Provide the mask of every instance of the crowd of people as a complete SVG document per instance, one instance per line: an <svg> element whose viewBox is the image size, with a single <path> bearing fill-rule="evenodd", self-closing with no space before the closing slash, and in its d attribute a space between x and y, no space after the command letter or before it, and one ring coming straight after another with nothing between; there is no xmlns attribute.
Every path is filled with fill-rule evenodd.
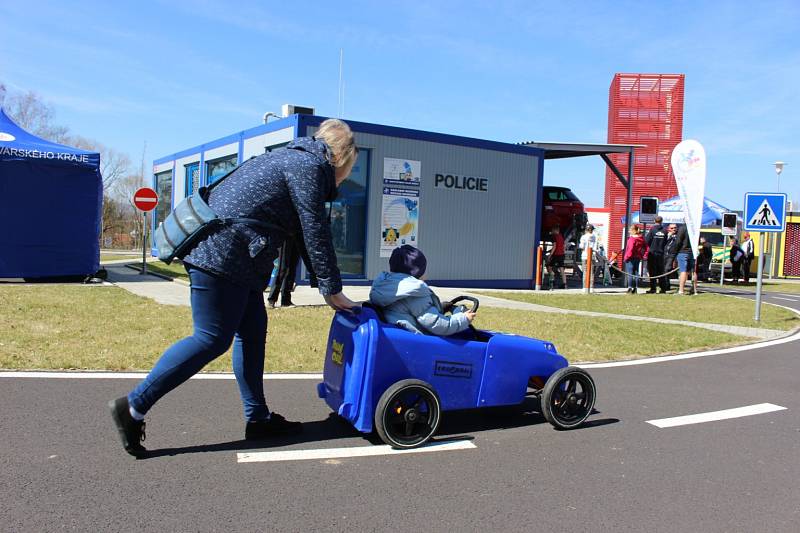
<svg viewBox="0 0 800 533"><path fill-rule="evenodd" d="M629 228L629 236L622 254L623 274L628 294L638 294L641 280L646 280L649 287L646 294L664 294L671 291L671 279L678 277L677 295L697 293L697 281L710 281L712 263L714 254L712 246L704 237L700 237L698 245L699 253L695 260L691 239L686 225L669 224L665 227L662 216L658 216L646 232L636 223ZM606 260L605 253L597 243L594 227L589 223L576 248L581 259L575 261L576 269L579 262L581 276L590 276L589 285L594 285L596 272L603 272L603 285L610 284L610 270L620 257L616 251ZM732 238L729 256L732 282L737 283L741 280L749 283L751 263L754 256L754 245L749 233L744 233L741 242L736 238ZM544 262L549 281L544 288L553 289L555 280L560 281L559 288L567 288L567 277L564 263L565 245L559 226L551 228L552 245ZM587 252L590 248L593 252L594 268L587 269ZM724 265L720 265L720 275L725 276Z"/></svg>

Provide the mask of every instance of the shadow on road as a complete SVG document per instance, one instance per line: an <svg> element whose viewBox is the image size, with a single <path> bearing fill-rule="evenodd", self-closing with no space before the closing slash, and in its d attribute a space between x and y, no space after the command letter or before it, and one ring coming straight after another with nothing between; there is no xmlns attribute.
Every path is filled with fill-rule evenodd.
<svg viewBox="0 0 800 533"><path fill-rule="evenodd" d="M278 437L263 441L254 441L240 440L175 448L167 448L150 450L138 459L149 459L161 457L203 453L270 449L301 444L359 438L364 442L375 445L384 444L375 433L369 434L360 433L341 417L331 413L327 419L303 423L303 433L297 435ZM452 440L475 439L474 434L492 430L507 429L545 424L549 426L539 411L539 401L534 398L528 398L521 406L499 407L445 412L442 416L442 422L434 442L446 442ZM594 428L617 423L621 420L614 418L592 419L571 431ZM598 415L601 411L593 410L592 415Z"/></svg>

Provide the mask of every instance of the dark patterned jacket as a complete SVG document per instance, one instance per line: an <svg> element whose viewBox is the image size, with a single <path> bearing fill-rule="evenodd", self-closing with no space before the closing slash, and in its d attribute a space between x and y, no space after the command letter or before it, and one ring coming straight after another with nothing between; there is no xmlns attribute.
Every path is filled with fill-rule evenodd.
<svg viewBox="0 0 800 533"><path fill-rule="evenodd" d="M281 230L267 230L239 224L219 228L203 240L184 258L184 262L220 276L236 284L263 291L268 284L274 261L284 240L294 236L302 249L303 243L308 253L307 265L316 275L320 293L326 295L341 292L341 280L324 203L335 199L336 189L334 169L330 162L330 150L324 142L311 138L298 138L283 148L248 160L209 192L208 205L222 218L240 217L253 218L277 226Z"/></svg>

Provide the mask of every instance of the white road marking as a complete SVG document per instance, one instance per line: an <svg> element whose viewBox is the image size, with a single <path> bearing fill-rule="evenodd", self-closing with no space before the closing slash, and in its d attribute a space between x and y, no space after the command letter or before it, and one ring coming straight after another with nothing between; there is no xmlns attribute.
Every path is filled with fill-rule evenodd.
<svg viewBox="0 0 800 533"><path fill-rule="evenodd" d="M394 449L387 445L301 450L294 450L263 452L253 452L237 453L237 463L264 462L331 459L391 455L473 449L477 447L469 440L460 440L458 441L434 442L418 448L399 450Z"/></svg>
<svg viewBox="0 0 800 533"><path fill-rule="evenodd" d="M0 378L21 378L66 379L142 379L148 375L144 372L62 372L34 371L4 371L0 373ZM323 376L319 373L301 373L297 374L264 374L265 379L278 380L316 380L321 381ZM236 378L233 373L204 373L195 375L189 379L204 380L232 380Z"/></svg>
<svg viewBox="0 0 800 533"><path fill-rule="evenodd" d="M772 298L776 299L789 301L796 302L800 301L796 298L790 298L778 296L775 296Z"/></svg>
<svg viewBox="0 0 800 533"><path fill-rule="evenodd" d="M796 294L790 294L780 293L782 297L783 296L792 298L796 298L800 297L800 295Z"/></svg>
<svg viewBox="0 0 800 533"><path fill-rule="evenodd" d="M768 403L759 404L724 410L669 418L646 421L648 423L660 428L666 428L715 421L742 417L768 413L788 409L784 407Z"/></svg>

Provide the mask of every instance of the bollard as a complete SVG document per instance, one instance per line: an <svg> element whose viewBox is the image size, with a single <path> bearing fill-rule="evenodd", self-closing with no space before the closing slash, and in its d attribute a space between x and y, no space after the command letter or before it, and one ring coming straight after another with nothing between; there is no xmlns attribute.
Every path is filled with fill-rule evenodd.
<svg viewBox="0 0 800 533"><path fill-rule="evenodd" d="M588 294L591 292L592 284L592 264L593 252L591 246L588 246L585 251L586 255L586 264L584 272L584 292Z"/></svg>
<svg viewBox="0 0 800 533"><path fill-rule="evenodd" d="M537 249L536 269L535 286L535 290L539 291L542 287L542 263L543 247L540 243Z"/></svg>

